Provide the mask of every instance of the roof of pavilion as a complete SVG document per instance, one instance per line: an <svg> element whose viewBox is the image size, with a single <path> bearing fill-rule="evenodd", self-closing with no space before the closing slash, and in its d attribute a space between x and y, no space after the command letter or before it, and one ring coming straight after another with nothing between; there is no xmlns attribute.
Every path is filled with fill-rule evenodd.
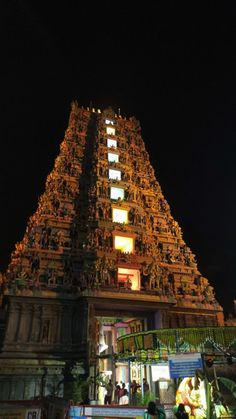
<svg viewBox="0 0 236 419"><path fill-rule="evenodd" d="M235 357L236 353L236 327L208 327L204 328L161 329L129 334L118 338L117 342L118 346L118 358L123 359L132 357L136 360L142 362L163 361L167 360L169 354L199 352L208 355L213 355L217 357L226 357L230 355Z"/></svg>

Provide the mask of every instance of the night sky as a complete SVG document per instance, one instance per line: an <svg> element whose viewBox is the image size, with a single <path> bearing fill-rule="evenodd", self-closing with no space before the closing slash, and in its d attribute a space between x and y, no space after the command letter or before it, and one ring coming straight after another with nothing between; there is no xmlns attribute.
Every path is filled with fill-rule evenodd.
<svg viewBox="0 0 236 419"><path fill-rule="evenodd" d="M120 107L122 116L134 116L141 121L143 139L164 194L171 207L172 214L182 228L186 242L196 255L200 271L207 277L215 288L217 297L227 313L232 311L232 302L236 295L235 291L236 263L236 201L235 196L236 142L236 11L229 2L221 3L221 9L210 6L210 2L203 2L193 10L183 7L188 3L148 1L139 6L136 2L90 2L68 1L61 5L57 2L34 2L20 0L2 2L0 7L1 61L1 153L0 176L0 270L5 270L15 243L23 238L28 218L36 211L38 198L43 192L47 175L51 171L67 126L71 100L77 99L80 105L104 109L111 105L116 112Z"/></svg>

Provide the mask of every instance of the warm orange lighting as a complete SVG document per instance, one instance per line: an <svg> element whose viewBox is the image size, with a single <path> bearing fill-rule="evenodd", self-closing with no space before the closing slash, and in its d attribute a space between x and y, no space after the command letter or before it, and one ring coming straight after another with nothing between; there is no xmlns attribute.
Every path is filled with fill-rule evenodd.
<svg viewBox="0 0 236 419"><path fill-rule="evenodd" d="M110 127L106 127L106 131L108 135L115 135L115 128Z"/></svg>
<svg viewBox="0 0 236 419"><path fill-rule="evenodd" d="M122 268L118 268L118 283L124 287L125 288L129 288L133 290L140 290L140 274L139 270L133 269Z"/></svg>

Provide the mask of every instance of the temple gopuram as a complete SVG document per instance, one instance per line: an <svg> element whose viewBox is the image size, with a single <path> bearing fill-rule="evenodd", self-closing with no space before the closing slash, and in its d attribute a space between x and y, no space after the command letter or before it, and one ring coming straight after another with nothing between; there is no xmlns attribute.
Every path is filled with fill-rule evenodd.
<svg viewBox="0 0 236 419"><path fill-rule="evenodd" d="M199 272L195 256L184 240L181 228L174 218L157 180L142 138L140 123L134 117L128 118L118 115L110 108L103 111L80 107L73 101L68 126L52 171L46 179L45 191L39 199L36 211L29 219L23 239L15 245L7 271L2 275L2 293L0 317L0 399L28 399L54 393L61 396L67 378L75 375L94 376L100 370L115 381L124 380L127 374L125 364L115 362L112 357L117 351L117 339L127 334L162 329L218 327L224 325L223 311L216 299L213 288L205 277Z"/></svg>

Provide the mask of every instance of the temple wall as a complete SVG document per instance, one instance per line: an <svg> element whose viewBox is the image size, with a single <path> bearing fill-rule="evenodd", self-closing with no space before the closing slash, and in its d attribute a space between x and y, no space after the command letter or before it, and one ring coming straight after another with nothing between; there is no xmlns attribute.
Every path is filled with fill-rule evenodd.
<svg viewBox="0 0 236 419"><path fill-rule="evenodd" d="M77 358L80 353L82 357L86 357L86 352L87 330L86 325L87 319L83 314L87 304L81 300L68 300L60 298L46 298L15 296L6 296L4 303L4 307L6 314L5 335L2 342L2 349L5 354L6 350L12 353L30 352L32 357L53 352L55 351L62 354L70 352L72 357L75 351ZM37 355L33 354L37 351Z"/></svg>

